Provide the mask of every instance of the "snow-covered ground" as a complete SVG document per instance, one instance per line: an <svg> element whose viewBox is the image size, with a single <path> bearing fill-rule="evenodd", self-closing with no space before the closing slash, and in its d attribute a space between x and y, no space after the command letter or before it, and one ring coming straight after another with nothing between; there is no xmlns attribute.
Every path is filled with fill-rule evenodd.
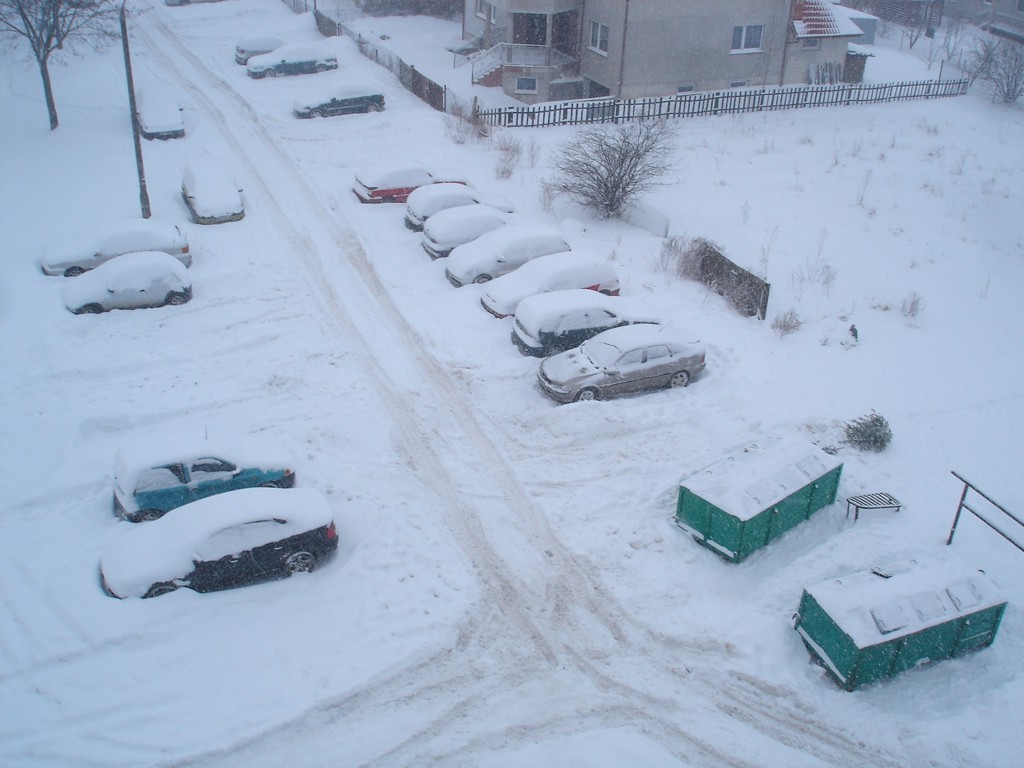
<svg viewBox="0 0 1024 768"><path fill-rule="evenodd" d="M1024 557L973 518L965 518L951 548L944 544L962 486L949 472L958 471L1017 514L1024 512L1024 495L1014 480L1021 459L1023 285L1024 109L993 104L983 92L939 101L679 121L678 176L646 202L671 217L671 234L708 237L773 284L767 321L738 317L714 293L672 276L659 259L661 239L620 222L600 222L562 202L545 212L538 192L554 151L575 129L508 132L523 144L523 160L509 180L496 179L497 141L452 142L444 121L343 39L335 39L339 72L254 82L231 57L237 36L273 30L297 41L316 39L312 21L274 0L241 0L174 8L143 0L130 18L136 78L176 93L185 109L186 138L143 146L154 216L184 224L194 248L194 300L185 306L73 317L59 300L63 278L43 278L33 260L50 239L92 223L136 214L138 199L120 49L92 53L51 69L62 126L49 132L36 68L21 48L0 61L0 245L6 269L0 284L2 460L8 480L0 527L0 766L274 765L453 766L1016 766L1024 747L1018 716L1024 699ZM402 206L360 206L349 190L356 167L423 161L460 170L476 185L514 200L522 217L559 226L572 246L604 253L619 268L623 291L691 330L708 346L708 371L686 389L557 407L533 383L537 361L521 357L509 340L510 320L497 321L479 307L480 285L453 289L402 223ZM119 524L111 513L111 460L122 443L185 428L201 435L237 432L274 438L299 457L298 483L327 493L339 526L340 555L322 570L274 583L201 596L185 589L153 600L107 598L98 587L97 559ZM996 643L979 654L919 669L851 694L838 689L810 659L790 621L805 585L900 558L947 556L984 570L1011 601ZM838 502L741 564L728 564L693 542L672 521L679 478L743 446L778 436L838 445L844 467ZM217 156L245 190L246 219L210 228L189 224L178 190L187 157ZM299 122L289 112L297 92L320 82L350 79L377 84L389 100L384 113ZM883 454L865 454L840 444L843 423L875 409L890 421L895 439ZM928 78L924 62L883 42L867 69L871 80ZM905 502L902 512L864 512L856 523L844 516L846 495L886 490ZM372 19L397 47L446 22ZM800 331L780 338L770 325L790 308L804 321ZM850 323L860 330L857 346L839 344Z"/></svg>

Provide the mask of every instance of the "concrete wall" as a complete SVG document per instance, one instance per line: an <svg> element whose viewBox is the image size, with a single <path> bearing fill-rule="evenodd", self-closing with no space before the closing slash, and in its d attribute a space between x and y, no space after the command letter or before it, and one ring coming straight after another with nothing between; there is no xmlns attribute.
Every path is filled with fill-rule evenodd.
<svg viewBox="0 0 1024 768"><path fill-rule="evenodd" d="M618 0L588 0L583 11L580 74L609 88L612 94L624 98L669 94L682 87L704 90L722 89L741 83L752 86L781 84L782 56L789 24L790 0L718 0L711 2L696 0L631 0L628 4ZM763 25L761 50L732 53L731 48L733 27ZM607 56L589 48L591 21L602 23L611 29ZM623 49L627 53L623 66Z"/></svg>

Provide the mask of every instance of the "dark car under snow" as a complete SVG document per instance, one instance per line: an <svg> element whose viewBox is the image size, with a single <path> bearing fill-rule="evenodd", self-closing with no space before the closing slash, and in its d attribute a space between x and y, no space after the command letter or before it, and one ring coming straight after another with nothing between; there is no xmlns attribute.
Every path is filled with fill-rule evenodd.
<svg viewBox="0 0 1024 768"><path fill-rule="evenodd" d="M249 585L311 571L332 556L337 549L338 537L330 506L323 494L313 489L252 488L228 492L179 507L155 521L136 526L124 523L102 554L100 566L101 587L112 597L156 597L185 587L197 592L209 592Z"/></svg>

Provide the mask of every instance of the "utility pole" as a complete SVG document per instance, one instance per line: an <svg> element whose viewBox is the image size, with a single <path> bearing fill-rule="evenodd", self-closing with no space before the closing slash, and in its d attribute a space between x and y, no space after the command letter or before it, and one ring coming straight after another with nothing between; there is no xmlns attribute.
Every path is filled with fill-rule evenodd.
<svg viewBox="0 0 1024 768"><path fill-rule="evenodd" d="M126 17L126 0L120 6L120 24L126 75L136 163L139 183L140 201L142 217L146 219L151 218L151 208L145 179L140 132L136 115L137 109L130 54Z"/></svg>

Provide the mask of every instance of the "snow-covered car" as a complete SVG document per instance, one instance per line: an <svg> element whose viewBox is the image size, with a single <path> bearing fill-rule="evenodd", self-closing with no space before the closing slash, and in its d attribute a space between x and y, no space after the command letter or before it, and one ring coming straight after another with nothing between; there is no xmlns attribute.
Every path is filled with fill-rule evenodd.
<svg viewBox="0 0 1024 768"><path fill-rule="evenodd" d="M424 186L439 183L454 183L465 184L467 180L455 172L431 170L420 166L401 166L385 168L360 170L356 173L352 190L361 203L405 203L413 191Z"/></svg>
<svg viewBox="0 0 1024 768"><path fill-rule="evenodd" d="M235 52L235 62L244 66L252 56L262 55L272 52L284 45L284 41L280 37L273 35L254 35L240 38L236 41Z"/></svg>
<svg viewBox="0 0 1024 768"><path fill-rule="evenodd" d="M423 248L432 259L447 257L454 248L472 241L486 233L504 226L512 221L510 214L488 205L478 203L444 210L430 217L423 229L421 244Z"/></svg>
<svg viewBox="0 0 1024 768"><path fill-rule="evenodd" d="M528 262L514 271L494 279L487 284L481 299L482 307L495 316L501 318L514 314L520 301L529 296L552 291L573 288L588 289L610 295L619 295L619 282L615 270L607 260L589 253L577 252L565 252L542 256Z"/></svg>
<svg viewBox="0 0 1024 768"><path fill-rule="evenodd" d="M136 90L136 119L141 134L144 138L164 140L183 137L185 133L181 107L171 94L155 86L150 85Z"/></svg>
<svg viewBox="0 0 1024 768"><path fill-rule="evenodd" d="M263 487L291 488L295 482L294 462L289 452L273 442L250 437L234 437L217 440L193 440L183 436L163 436L159 441L142 441L122 447L115 455L113 481L113 504L116 515L132 522L155 520L170 510L206 497L244 488Z"/></svg>
<svg viewBox="0 0 1024 768"><path fill-rule="evenodd" d="M183 6L197 3L216 2L220 0L164 0L165 5L170 6Z"/></svg>
<svg viewBox="0 0 1024 768"><path fill-rule="evenodd" d="M332 49L322 44L312 43L297 43L281 46L271 52L250 57L247 62L247 74L253 78L275 77L281 75L292 75L318 73L338 69L338 61Z"/></svg>
<svg viewBox="0 0 1024 768"><path fill-rule="evenodd" d="M187 268L173 256L160 251L147 251L119 255L64 286L63 299L67 308L75 314L100 313L117 309L139 309L184 304L192 299L192 282Z"/></svg>
<svg viewBox="0 0 1024 768"><path fill-rule="evenodd" d="M315 489L289 489L253 488L233 491L187 504L144 526L121 525L103 551L100 564L101 586L108 595L119 598L159 596L182 588L206 592L245 586L311 571L334 554L339 542L331 508L325 496Z"/></svg>
<svg viewBox="0 0 1024 768"><path fill-rule="evenodd" d="M214 224L237 221L244 217L244 207L241 196L241 190L224 167L210 158L188 162L183 171L181 193L193 221L198 224Z"/></svg>
<svg viewBox="0 0 1024 768"><path fill-rule="evenodd" d="M71 235L49 245L39 257L39 266L45 274L72 277L92 269L114 257L131 252L156 250L165 252L175 257L187 267L191 265L192 259L187 238L179 226L165 222L151 219L125 219L84 232Z"/></svg>
<svg viewBox="0 0 1024 768"><path fill-rule="evenodd" d="M641 302L628 297L610 296L586 289L569 289L538 294L524 298L516 307L511 338L522 354L541 357L576 347L599 333L613 328L640 323L658 323L660 319Z"/></svg>
<svg viewBox="0 0 1024 768"><path fill-rule="evenodd" d="M514 204L496 195L482 192L465 184L453 183L441 183L425 186L414 190L408 197L405 216L405 226L412 231L421 231L428 217L447 209L478 203L485 203L508 213L514 213Z"/></svg>
<svg viewBox="0 0 1024 768"><path fill-rule="evenodd" d="M367 85L353 84L341 84L330 87L296 100L293 105L293 114L299 118L325 117L356 113L376 112L385 109L385 99L381 93Z"/></svg>
<svg viewBox="0 0 1024 768"><path fill-rule="evenodd" d="M705 349L698 341L689 341L677 331L663 325L637 324L612 329L594 336L579 347L544 359L538 368L538 381L542 390L558 403L591 400L617 395L667 387L685 387L706 368Z"/></svg>
<svg viewBox="0 0 1024 768"><path fill-rule="evenodd" d="M556 229L528 224L512 224L487 233L466 244L457 247L450 252L446 264L446 278L457 288L470 283L483 283L512 271L535 258L550 254L569 251L570 247Z"/></svg>

